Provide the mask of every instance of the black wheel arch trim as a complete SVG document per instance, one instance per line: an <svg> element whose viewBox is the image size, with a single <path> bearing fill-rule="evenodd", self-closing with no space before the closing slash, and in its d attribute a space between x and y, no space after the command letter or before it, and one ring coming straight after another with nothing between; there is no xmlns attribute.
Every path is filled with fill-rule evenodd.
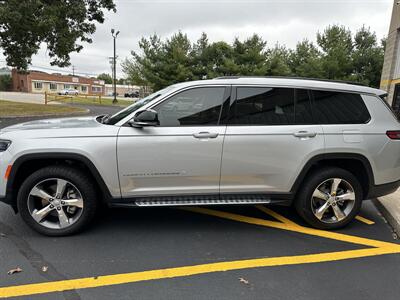
<svg viewBox="0 0 400 300"><path fill-rule="evenodd" d="M291 189L291 192L294 196L298 192L300 185L303 181L310 170L314 165L320 162L328 160L340 159L344 160L348 159L349 160L356 160L362 163L366 171L368 178L368 191L371 191L375 187L375 182L373 173L371 165L368 159L364 155L355 153L325 153L323 154L319 154L313 157L306 163L301 171L297 177ZM369 198L369 195L363 195L365 199Z"/></svg>
<svg viewBox="0 0 400 300"><path fill-rule="evenodd" d="M77 161L85 165L89 170L91 174L96 181L101 191L105 201L108 202L112 197L110 192L102 177L92 161L84 155L75 153L63 152L53 152L49 153L36 153L26 154L21 156L16 159L12 165L11 171L7 181L6 190L6 196L2 201L12 206L15 212L17 212L15 193L16 192L13 187L16 176L20 167L25 163L29 161L43 159L57 159L70 160Z"/></svg>

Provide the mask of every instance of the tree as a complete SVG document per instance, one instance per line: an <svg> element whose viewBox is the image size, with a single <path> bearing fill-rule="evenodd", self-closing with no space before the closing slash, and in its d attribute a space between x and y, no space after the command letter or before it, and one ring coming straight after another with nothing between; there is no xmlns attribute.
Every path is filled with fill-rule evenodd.
<svg viewBox="0 0 400 300"><path fill-rule="evenodd" d="M284 76L291 75L291 71L289 65L289 59L292 52L285 47L276 44L274 48L267 50L267 62L266 60L267 67L267 71L266 75L271 76Z"/></svg>
<svg viewBox="0 0 400 300"><path fill-rule="evenodd" d="M293 74L300 77L317 78L323 78L323 70L321 62L321 54L315 45L311 42L307 40L304 40L296 45L296 49L291 53L290 58L289 65Z"/></svg>
<svg viewBox="0 0 400 300"><path fill-rule="evenodd" d="M197 41L192 47L191 58L192 56L192 71L194 79L205 79L209 77L209 73L212 68L210 61L211 58L210 53L210 43L209 45L207 34L203 32L201 36Z"/></svg>
<svg viewBox="0 0 400 300"><path fill-rule="evenodd" d="M6 58L8 65L22 70L26 70L31 62L31 57L38 52L41 44L44 43L47 47L48 53L51 59L51 65L56 65L60 67L64 67L70 65L70 52L79 52L83 47L82 42L92 43L90 35L94 33L96 29L95 22L104 23L104 14L103 10L116 10L113 0L77 0L73 1L57 0L47 1L49 0L0 0L0 45Z"/></svg>
<svg viewBox="0 0 400 300"><path fill-rule="evenodd" d="M123 71L127 76L130 81L138 85L146 86L150 86L154 89L155 86L162 86L163 84L162 80L158 77L157 68L161 61L162 49L162 43L159 37L155 34L147 39L143 37L139 42L139 48L141 49L141 53L139 52L131 51L131 58L126 58L122 65Z"/></svg>
<svg viewBox="0 0 400 300"><path fill-rule="evenodd" d="M231 46L227 43L223 41L219 41L211 44L208 51L208 61L209 59L208 67L207 78L211 79L214 78L224 76L236 75L237 69L233 59L233 50Z"/></svg>
<svg viewBox="0 0 400 300"><path fill-rule="evenodd" d="M142 38L139 44L142 53L131 51L132 57L125 60L122 65L123 69L130 81L140 85L150 85L154 90L158 90L164 87L178 82L190 80L194 78L192 71L191 72L192 60L190 54L192 50L191 44L186 34L179 32L163 43L157 35L152 36L148 39Z"/></svg>
<svg viewBox="0 0 400 300"><path fill-rule="evenodd" d="M354 50L352 54L353 66L353 70L352 79L353 79L359 82L370 86L379 87L382 67L384 59L384 45L378 45L376 35L375 33L371 33L370 29L364 26L356 32L354 39Z"/></svg>
<svg viewBox="0 0 400 300"><path fill-rule="evenodd" d="M271 48L267 48L267 43L259 36L255 34L244 40L235 39L231 45L224 41L209 42L207 34L203 33L197 41L192 45L185 34L179 32L163 42L156 34L147 39L143 37L139 44L141 52L132 52L132 57L125 60L123 64L123 69L130 82L141 85L150 86L156 90L177 82L200 79L209 79L221 76L239 75L260 76L285 76L292 75L302 77L321 78L358 81L367 85L378 86L383 64L383 56L385 48L385 39L378 45L375 33L364 27L357 31L353 40L351 32L341 25L328 26L322 33L317 34L317 45L307 40L300 41L293 50L278 44Z"/></svg>
<svg viewBox="0 0 400 300"><path fill-rule="evenodd" d="M236 66L235 70L234 70L237 75L248 75L261 76L267 74L267 52L265 51L266 43L261 37L255 34L243 42L236 38L233 44L233 59Z"/></svg>
<svg viewBox="0 0 400 300"><path fill-rule="evenodd" d="M104 84L112 84L112 77L111 75L106 73L103 73L99 75L98 74L97 79L102 80L106 83Z"/></svg>
<svg viewBox="0 0 400 300"><path fill-rule="evenodd" d="M322 60L323 74L324 78L333 79L345 79L349 78L352 72L352 57L351 57L353 46L351 32L343 26L333 25L326 28L323 33L317 33L317 42L322 50Z"/></svg>

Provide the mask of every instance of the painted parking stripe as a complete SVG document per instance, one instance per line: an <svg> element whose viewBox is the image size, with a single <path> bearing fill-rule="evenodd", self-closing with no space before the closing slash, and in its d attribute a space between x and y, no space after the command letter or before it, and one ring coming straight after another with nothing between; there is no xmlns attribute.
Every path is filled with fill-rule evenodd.
<svg viewBox="0 0 400 300"><path fill-rule="evenodd" d="M299 226L296 223L286 218L270 209L264 206L260 205L256 205L256 208L260 210L278 220L282 222L282 223L289 224L296 226Z"/></svg>
<svg viewBox="0 0 400 300"><path fill-rule="evenodd" d="M70 290L92 288L124 284L145 281L173 278L218 272L254 268L281 266L335 261L381 255L400 253L400 245L391 243L342 234L313 229L300 226L274 212L272 213L280 222L269 221L205 208L184 208L184 210L219 217L226 219L257 225L292 231L347 242L368 246L372 248L303 255L252 259L231 261L179 267L119 274L49 282L28 284L24 285L4 287L0 288L0 298L4 298L20 296L25 296ZM269 210L262 210L266 212L272 212Z"/></svg>
<svg viewBox="0 0 400 300"><path fill-rule="evenodd" d="M286 230L330 239L357 244L363 245L371 247L389 247L397 244L386 242L370 239L329 231L320 230L301 226L296 224L292 222L294 224L265 220L263 219L245 216L227 212L221 211L200 207L189 207L180 209L184 210L202 214L209 215L235 221L256 225Z"/></svg>
<svg viewBox="0 0 400 300"><path fill-rule="evenodd" d="M372 225L376 223L373 221L358 215L354 218L357 219L359 221L364 223L368 225Z"/></svg>
<svg viewBox="0 0 400 300"><path fill-rule="evenodd" d="M47 293L108 286L153 280L182 277L210 273L253 268L316 263L335 261L388 254L400 253L400 247L397 246L333 252L304 255L266 258L234 261L197 265L181 267L129 273L85 278L50 282L24 285L7 287L0 288L0 297L4 298L9 297L24 296Z"/></svg>

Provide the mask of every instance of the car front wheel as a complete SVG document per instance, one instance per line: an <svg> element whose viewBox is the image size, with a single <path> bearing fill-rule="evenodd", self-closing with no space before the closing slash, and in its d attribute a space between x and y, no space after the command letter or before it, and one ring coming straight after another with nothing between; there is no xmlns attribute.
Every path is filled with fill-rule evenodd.
<svg viewBox="0 0 400 300"><path fill-rule="evenodd" d="M362 202L362 188L356 177L351 173L343 169L331 167L327 167L319 170L315 170L303 183L297 195L297 198L295 203L296 209L300 216L309 224L314 227L321 229L335 229L343 227L353 220L360 210Z"/></svg>
<svg viewBox="0 0 400 300"><path fill-rule="evenodd" d="M85 228L92 220L95 215L97 207L96 191L88 178L83 172L69 167L59 166L53 166L41 169L35 172L24 181L19 191L17 199L18 208L22 218L30 227L42 234L52 236L61 236L73 234Z"/></svg>

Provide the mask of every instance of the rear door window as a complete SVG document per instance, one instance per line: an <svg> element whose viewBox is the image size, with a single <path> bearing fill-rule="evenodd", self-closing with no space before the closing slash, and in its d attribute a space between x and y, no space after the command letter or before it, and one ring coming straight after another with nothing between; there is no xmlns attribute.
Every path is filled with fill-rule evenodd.
<svg viewBox="0 0 400 300"><path fill-rule="evenodd" d="M256 126L271 125L282 125L309 124L313 124L309 95L307 90L288 88L260 87L237 87L236 92L236 99L232 104L229 111L228 124L233 125L252 125Z"/></svg>
<svg viewBox="0 0 400 300"><path fill-rule="evenodd" d="M362 124L367 123L370 119L370 115L362 99L361 95L355 93L351 93L331 91L322 91L312 90L313 99L314 115L315 119L318 124Z"/></svg>

